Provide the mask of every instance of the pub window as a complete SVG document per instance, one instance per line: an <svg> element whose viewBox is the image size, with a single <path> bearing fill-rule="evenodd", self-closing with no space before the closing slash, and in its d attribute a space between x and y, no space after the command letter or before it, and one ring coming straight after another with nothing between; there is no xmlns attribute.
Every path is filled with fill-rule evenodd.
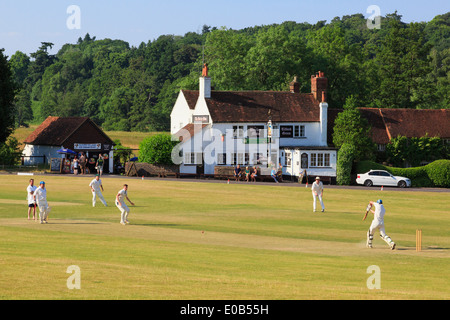
<svg viewBox="0 0 450 320"><path fill-rule="evenodd" d="M203 154L202 153L188 152L186 153L184 153L184 164L188 165L197 164L202 164L203 160Z"/></svg>
<svg viewBox="0 0 450 320"><path fill-rule="evenodd" d="M313 167L330 167L330 154L328 153L311 153L310 158L311 159L310 166Z"/></svg>
<svg viewBox="0 0 450 320"><path fill-rule="evenodd" d="M285 157L285 165L287 166L291 166L292 162L292 153L290 152L286 152Z"/></svg>
<svg viewBox="0 0 450 320"><path fill-rule="evenodd" d="M263 138L264 136L264 126L248 126L247 131L247 136L251 138Z"/></svg>
<svg viewBox="0 0 450 320"><path fill-rule="evenodd" d="M294 128L294 137L305 137L305 126L303 125L295 125Z"/></svg>
<svg viewBox="0 0 450 320"><path fill-rule="evenodd" d="M317 166L322 167L324 166L324 155L321 153L319 153L317 159L318 159L317 162Z"/></svg>
<svg viewBox="0 0 450 320"><path fill-rule="evenodd" d="M231 155L230 164L232 165L237 164L237 155L238 154L234 153L229 154Z"/></svg>
<svg viewBox="0 0 450 320"><path fill-rule="evenodd" d="M259 165L261 164L262 157L263 159L263 154L261 153L254 153L253 156L253 164L258 164L256 165L260 164Z"/></svg>
<svg viewBox="0 0 450 320"><path fill-rule="evenodd" d="M311 161L311 165L309 166L313 167L317 166L317 154L313 153L310 156Z"/></svg>
<svg viewBox="0 0 450 320"><path fill-rule="evenodd" d="M325 154L324 155L324 166L326 167L330 167L330 155L331 154L327 153Z"/></svg>
<svg viewBox="0 0 450 320"><path fill-rule="evenodd" d="M218 156L218 164L221 165L225 165L226 163L226 154L224 153L219 153Z"/></svg>
<svg viewBox="0 0 450 320"><path fill-rule="evenodd" d="M238 153L237 156L237 164L244 164L244 154L242 153Z"/></svg>
<svg viewBox="0 0 450 320"><path fill-rule="evenodd" d="M191 152L186 152L184 155L184 164L195 164L195 153Z"/></svg>
<svg viewBox="0 0 450 320"><path fill-rule="evenodd" d="M233 138L243 138L244 136L244 127L242 126L233 126Z"/></svg>

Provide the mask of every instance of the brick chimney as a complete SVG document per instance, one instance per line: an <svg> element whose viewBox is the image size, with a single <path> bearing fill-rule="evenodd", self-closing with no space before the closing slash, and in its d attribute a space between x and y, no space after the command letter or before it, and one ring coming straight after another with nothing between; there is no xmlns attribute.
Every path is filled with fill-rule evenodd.
<svg viewBox="0 0 450 320"><path fill-rule="evenodd" d="M208 75L208 65L204 64L202 72L202 75L199 80L199 88L200 96L206 99L212 98L211 97L211 79Z"/></svg>
<svg viewBox="0 0 450 320"><path fill-rule="evenodd" d="M293 93L300 93L300 84L297 79L298 79L296 75L293 80L290 84L290 92Z"/></svg>
<svg viewBox="0 0 450 320"><path fill-rule="evenodd" d="M324 102L326 101L326 97L328 81L324 74L324 72L320 71L315 75L311 75L311 93L313 93L315 99L320 102Z"/></svg>

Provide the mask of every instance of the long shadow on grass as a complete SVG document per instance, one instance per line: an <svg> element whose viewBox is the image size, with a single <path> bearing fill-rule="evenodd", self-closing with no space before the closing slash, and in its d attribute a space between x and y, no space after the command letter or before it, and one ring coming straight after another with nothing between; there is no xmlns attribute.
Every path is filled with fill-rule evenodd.
<svg viewBox="0 0 450 320"><path fill-rule="evenodd" d="M50 222L49 224L57 225L58 224L64 225L68 224L73 225L96 225L103 224L105 223L89 222Z"/></svg>
<svg viewBox="0 0 450 320"><path fill-rule="evenodd" d="M138 226L156 227L175 227L184 226L188 226L190 225L178 224L134 224Z"/></svg>

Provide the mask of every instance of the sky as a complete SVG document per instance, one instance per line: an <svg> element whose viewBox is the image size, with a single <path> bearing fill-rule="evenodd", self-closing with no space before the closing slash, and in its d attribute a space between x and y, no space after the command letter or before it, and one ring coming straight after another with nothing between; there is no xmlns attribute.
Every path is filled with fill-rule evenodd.
<svg viewBox="0 0 450 320"><path fill-rule="evenodd" d="M236 29L278 23L286 21L307 22L313 24L324 19L329 22L336 17L360 13L369 18L375 13L367 9L372 5L378 6L381 16L396 12L403 16L402 22L426 22L431 20L437 15L450 12L450 1L446 0L333 0L308 1L300 0L219 0L170 0L166 1L140 0L117 1L113 0L13 0L0 0L0 48L5 48L5 54L9 57L19 50L27 54L37 51L42 42L52 42L54 46L50 53L55 54L65 43L76 43L79 37L83 38L88 33L97 39L118 39L126 41L132 46L138 46L142 42L152 41L165 34L183 35L189 32L201 32L203 25Z"/></svg>

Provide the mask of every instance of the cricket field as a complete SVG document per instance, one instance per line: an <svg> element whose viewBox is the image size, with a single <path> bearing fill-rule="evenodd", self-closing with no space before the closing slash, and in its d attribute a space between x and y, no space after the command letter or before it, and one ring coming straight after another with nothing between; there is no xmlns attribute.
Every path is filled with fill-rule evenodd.
<svg viewBox="0 0 450 320"><path fill-rule="evenodd" d="M450 298L450 210L449 191L429 192L417 190L401 191L389 188L343 188L325 185L324 198L326 211L313 213L311 189L299 184L254 184L243 182L210 181L175 179L148 179L108 176L102 178L107 208L98 200L96 207L92 206L92 195L88 185L94 176L37 175L33 176L2 174L0 178L0 300L130 300L380 300L384 299L419 300L446 300ZM391 250L376 233L372 249L365 248L366 234L372 218L362 221L367 203L382 198L386 211L385 222L386 232L397 245L396 250ZM48 225L27 219L26 188L31 177L37 186L42 179L46 182L48 202L51 207ZM125 182L129 185L128 196L135 206L130 206L129 225L120 225L120 213L113 200ZM416 252L416 229L422 229L422 252Z"/></svg>

